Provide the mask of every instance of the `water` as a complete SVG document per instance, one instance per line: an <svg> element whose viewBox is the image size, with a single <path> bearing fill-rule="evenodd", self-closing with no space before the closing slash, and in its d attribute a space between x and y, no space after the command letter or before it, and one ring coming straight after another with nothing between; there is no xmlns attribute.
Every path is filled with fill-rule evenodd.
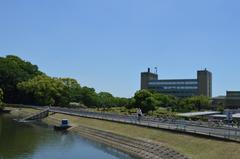
<svg viewBox="0 0 240 159"><path fill-rule="evenodd" d="M133 159L133 158L112 148L106 146L86 139L81 137L77 134L71 133L64 134L60 132L54 132L51 126L40 123L19 123L15 121L8 115L0 115L0 159L96 159Z"/></svg>

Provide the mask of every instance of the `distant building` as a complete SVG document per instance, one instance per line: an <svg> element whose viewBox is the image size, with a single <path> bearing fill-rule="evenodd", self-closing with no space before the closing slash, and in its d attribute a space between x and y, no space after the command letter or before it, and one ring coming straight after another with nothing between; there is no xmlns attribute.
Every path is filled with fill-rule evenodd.
<svg viewBox="0 0 240 159"><path fill-rule="evenodd" d="M222 105L225 107L223 108L234 109L240 108L240 91L227 91L226 94L226 96L220 96L212 98L212 100L213 106L217 107L218 105Z"/></svg>
<svg viewBox="0 0 240 159"><path fill-rule="evenodd" d="M212 96L212 73L207 70L203 70L197 71L197 79L165 79L159 80L158 77L157 73L152 73L148 67L148 72L142 72L141 75L141 89L149 89L154 90L160 93L172 95L179 97L187 97L199 95L204 95L210 97Z"/></svg>

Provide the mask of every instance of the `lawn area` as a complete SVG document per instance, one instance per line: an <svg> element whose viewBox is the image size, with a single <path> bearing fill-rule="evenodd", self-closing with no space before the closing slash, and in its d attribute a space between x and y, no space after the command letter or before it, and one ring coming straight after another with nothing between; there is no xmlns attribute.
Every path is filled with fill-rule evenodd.
<svg viewBox="0 0 240 159"><path fill-rule="evenodd" d="M112 113L123 114L128 115L137 113L136 112L136 108L128 109L124 107L112 107L110 108L105 109L103 108L91 108L88 110L93 111L108 112ZM144 115L148 116L152 116L156 117L161 116L161 117L168 116L174 116L176 117L177 112L173 112L167 109L167 108L160 107L158 108L154 111L150 111L150 112Z"/></svg>
<svg viewBox="0 0 240 159"><path fill-rule="evenodd" d="M32 114L39 112L40 110L28 108L18 108L8 107L6 108L11 110L11 114L15 116L24 117L25 117Z"/></svg>
<svg viewBox="0 0 240 159"><path fill-rule="evenodd" d="M52 116L59 119L65 118L69 119L72 124L77 125L81 125L112 132L119 134L136 138L149 139L160 142L167 146L172 148L194 159L240 159L240 144L232 142L228 142L220 141L212 139L208 139L181 134L178 134L170 132L154 129L136 126L131 125L99 120L86 118L77 117L66 115L60 114L56 114Z"/></svg>

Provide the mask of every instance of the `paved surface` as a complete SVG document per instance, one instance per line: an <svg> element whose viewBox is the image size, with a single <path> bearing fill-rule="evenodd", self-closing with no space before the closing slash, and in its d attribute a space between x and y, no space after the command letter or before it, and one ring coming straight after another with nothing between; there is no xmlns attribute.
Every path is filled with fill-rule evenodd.
<svg viewBox="0 0 240 159"><path fill-rule="evenodd" d="M52 107L51 106L50 111L54 112L84 117L94 118L98 119L107 120L125 123L133 124L150 127L157 128L165 129L183 132L209 136L214 137L220 138L237 141L240 142L240 129L238 128L228 127L224 126L220 127L215 127L212 125L210 125L206 122L191 122L183 120L166 119L162 118L156 118L142 117L141 120L137 120L137 117L134 115L122 115L111 113L95 112L91 111L87 111L83 109L72 109L56 107Z"/></svg>

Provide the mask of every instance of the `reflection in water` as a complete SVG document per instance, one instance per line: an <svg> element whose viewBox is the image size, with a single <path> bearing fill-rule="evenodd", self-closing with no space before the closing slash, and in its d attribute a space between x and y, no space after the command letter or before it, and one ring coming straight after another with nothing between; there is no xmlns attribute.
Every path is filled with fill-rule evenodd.
<svg viewBox="0 0 240 159"><path fill-rule="evenodd" d="M127 155L122 153L114 149L98 143L88 140L77 135L72 133L68 133L54 132L52 128L45 124L39 123L19 123L13 120L9 116L3 115L5 116L0 116L0 159L62 159L71 158L92 159L96 158L101 159L132 159Z"/></svg>
<svg viewBox="0 0 240 159"><path fill-rule="evenodd" d="M20 123L15 122L9 118L5 117L0 117L1 128L0 137L0 156L3 156L4 158L10 158L8 159L16 158L16 156L21 154L22 152L26 153L30 153L36 146L38 142L38 136L41 135L38 130L39 129L35 129L31 128L34 126L30 125L27 125ZM30 132L27 130L31 130L31 133L27 133Z"/></svg>
<svg viewBox="0 0 240 159"><path fill-rule="evenodd" d="M120 159L120 158L123 159L130 159L129 155L123 153L117 150L112 147L107 146L104 144L98 143L88 139L84 138L82 138L82 140L88 143L89 144L90 144L96 148L96 149L100 149L106 153L110 154L114 156L115 156Z"/></svg>

